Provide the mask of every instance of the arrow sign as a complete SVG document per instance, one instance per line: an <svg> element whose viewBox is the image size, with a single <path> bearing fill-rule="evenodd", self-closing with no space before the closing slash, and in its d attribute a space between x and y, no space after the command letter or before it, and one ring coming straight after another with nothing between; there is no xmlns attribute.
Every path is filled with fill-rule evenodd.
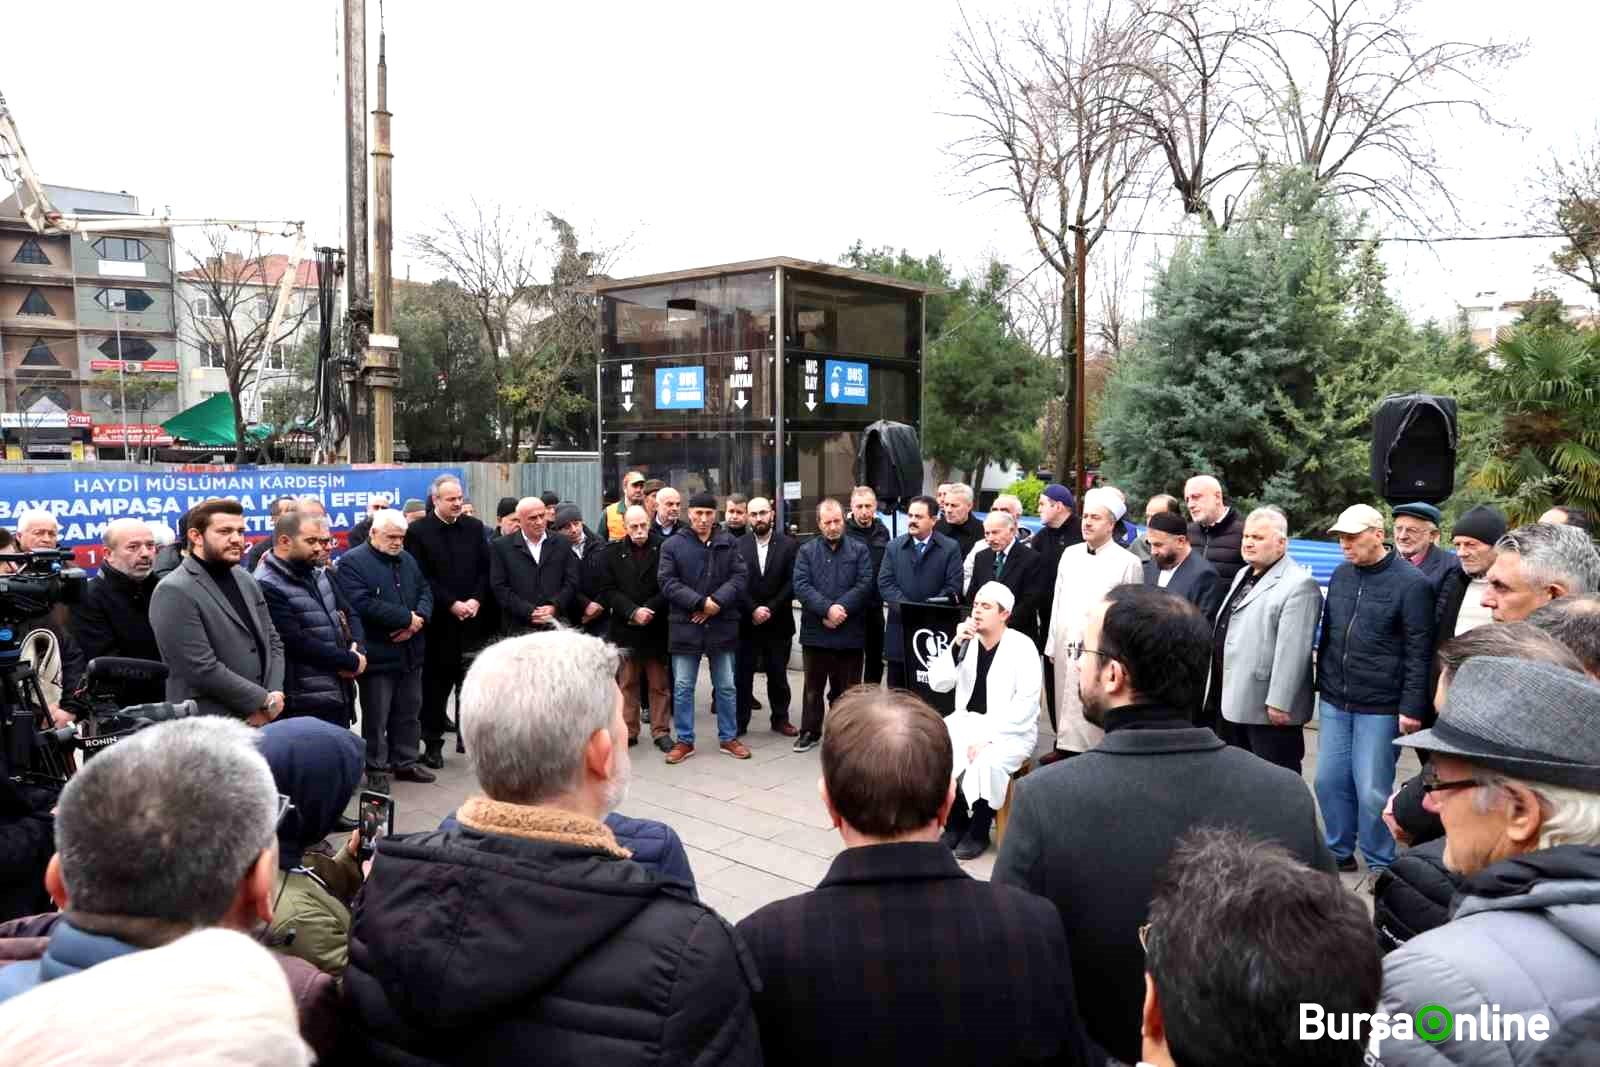
<svg viewBox="0 0 1600 1067"><path fill-rule="evenodd" d="M747 402L744 393L741 389L735 395L734 403L736 408L741 410L745 407Z"/></svg>
<svg viewBox="0 0 1600 1067"><path fill-rule="evenodd" d="M806 406L809 411L814 411L816 405L814 393L808 393L807 395Z"/></svg>
<svg viewBox="0 0 1600 1067"><path fill-rule="evenodd" d="M630 395L624 395L621 402L625 412L631 412L632 403Z"/></svg>

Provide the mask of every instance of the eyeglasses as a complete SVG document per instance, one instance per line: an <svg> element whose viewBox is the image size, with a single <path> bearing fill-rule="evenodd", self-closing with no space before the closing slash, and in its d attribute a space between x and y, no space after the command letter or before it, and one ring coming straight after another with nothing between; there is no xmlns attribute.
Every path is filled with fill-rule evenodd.
<svg viewBox="0 0 1600 1067"><path fill-rule="evenodd" d="M295 810L295 807L288 796L283 794L278 794L277 799L277 812L275 822L275 830L280 829L287 816L290 812Z"/></svg>
<svg viewBox="0 0 1600 1067"><path fill-rule="evenodd" d="M1119 656L1089 647L1080 642L1068 644L1066 650L1070 659L1075 659L1082 655L1096 655L1108 660L1121 661Z"/></svg>
<svg viewBox="0 0 1600 1067"><path fill-rule="evenodd" d="M1152 927L1151 923L1145 923L1138 928L1138 935L1142 950L1148 953L1148 937Z"/></svg>
<svg viewBox="0 0 1600 1067"><path fill-rule="evenodd" d="M1424 766L1421 773L1422 787L1424 793L1430 793L1477 787L1480 783L1472 778L1447 781L1440 780L1437 769L1431 763Z"/></svg>

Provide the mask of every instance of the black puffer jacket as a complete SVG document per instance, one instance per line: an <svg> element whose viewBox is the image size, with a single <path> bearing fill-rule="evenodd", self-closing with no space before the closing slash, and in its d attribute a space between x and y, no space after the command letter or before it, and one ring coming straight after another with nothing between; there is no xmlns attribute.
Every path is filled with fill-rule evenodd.
<svg viewBox="0 0 1600 1067"><path fill-rule="evenodd" d="M280 560L275 554L265 555L255 575L265 597L274 627L283 641L285 664L285 713L291 715L314 715L336 725L349 725L355 690L352 681L339 677L339 672L354 672L360 664L356 654L349 649L352 642L365 648L360 620L338 593L328 570Z"/></svg>
<svg viewBox="0 0 1600 1067"><path fill-rule="evenodd" d="M1386 954L1417 935L1444 924L1449 920L1451 902L1462 880L1447 869L1443 859L1445 841L1440 838L1402 852L1388 869L1379 875L1374 892L1374 922L1381 952Z"/></svg>
<svg viewBox="0 0 1600 1067"><path fill-rule="evenodd" d="M762 1059L750 993L759 986L752 960L732 929L686 887L659 877L592 840L594 823L571 816L572 844L471 828L506 821L495 809L526 813L529 822L551 809L519 808L473 798L458 811L459 829L382 839L369 880L356 904L344 990L353 1040L348 1060L365 1064L429 1064L624 1067L631 1065L757 1065Z"/></svg>
<svg viewBox="0 0 1600 1067"><path fill-rule="evenodd" d="M150 596L159 580L153 573L140 582L104 563L84 590L81 601L71 609L70 627L86 663L100 656L118 656L160 661L161 656L149 618ZM140 686L125 686L120 695L127 704L164 701L165 682L155 682Z"/></svg>
<svg viewBox="0 0 1600 1067"><path fill-rule="evenodd" d="M1420 571L1391 550L1377 563L1359 566L1345 561L1336 569L1327 589L1317 662L1318 688L1324 699L1349 713L1401 714L1420 719L1431 706L1431 694L1426 688L1434 634L1435 587Z"/></svg>
<svg viewBox="0 0 1600 1067"><path fill-rule="evenodd" d="M1199 551L1206 560L1216 568L1225 586L1231 583L1234 576L1244 565L1241 548L1244 520L1238 510L1230 506L1220 520L1215 525L1205 526L1193 521L1189 522L1187 535L1192 547Z"/></svg>
<svg viewBox="0 0 1600 1067"><path fill-rule="evenodd" d="M870 526L862 527L851 517L847 516L845 523L846 535L863 544L869 549L872 567L872 586L867 603L869 607L881 607L882 601L877 589L877 578L885 551L892 537L888 528L880 519L874 518Z"/></svg>

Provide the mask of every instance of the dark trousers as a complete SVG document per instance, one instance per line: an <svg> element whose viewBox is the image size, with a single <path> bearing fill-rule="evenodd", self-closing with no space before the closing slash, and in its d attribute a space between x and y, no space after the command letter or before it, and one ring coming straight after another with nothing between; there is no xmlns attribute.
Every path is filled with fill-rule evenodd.
<svg viewBox="0 0 1600 1067"><path fill-rule="evenodd" d="M736 710L738 730L742 733L749 727L753 708L753 681L755 673L762 673L766 677L767 708L772 726L777 727L788 722L791 692L787 677L787 669L792 637L789 633L764 633L762 627L752 627L742 634L735 661L736 681Z"/></svg>
<svg viewBox="0 0 1600 1067"><path fill-rule="evenodd" d="M457 647L446 647L435 653L432 644L426 647L422 678L421 735L427 745L441 745L443 735L450 727L448 701L452 691L465 676L463 657Z"/></svg>
<svg viewBox="0 0 1600 1067"><path fill-rule="evenodd" d="M359 680L361 703L361 732L366 744L366 766L368 770L383 771L414 766L420 755L420 723L419 714L422 697L421 671L416 669L404 672L363 675Z"/></svg>
<svg viewBox="0 0 1600 1067"><path fill-rule="evenodd" d="M824 689L827 689L827 702L830 707L844 692L862 681L863 655L862 649L834 649L803 646L804 681L801 732L821 736L824 723Z"/></svg>
<svg viewBox="0 0 1600 1067"><path fill-rule="evenodd" d="M881 683L884 671L883 642L885 623L883 606L877 602L865 610L865 634L863 680L867 684L876 686Z"/></svg>
<svg viewBox="0 0 1600 1067"><path fill-rule="evenodd" d="M1053 659L1047 657L1042 659L1043 671L1043 685L1046 697L1046 702L1048 717L1052 731L1056 731L1057 725L1056 692L1055 673Z"/></svg>
<svg viewBox="0 0 1600 1067"><path fill-rule="evenodd" d="M886 675L888 687L894 689L904 689L908 688L907 674L904 662L899 660L886 660Z"/></svg>
<svg viewBox="0 0 1600 1067"><path fill-rule="evenodd" d="M1303 725L1279 726L1268 724L1237 724L1218 716L1216 723L1217 732L1228 744L1244 749L1269 762L1300 774L1305 752Z"/></svg>

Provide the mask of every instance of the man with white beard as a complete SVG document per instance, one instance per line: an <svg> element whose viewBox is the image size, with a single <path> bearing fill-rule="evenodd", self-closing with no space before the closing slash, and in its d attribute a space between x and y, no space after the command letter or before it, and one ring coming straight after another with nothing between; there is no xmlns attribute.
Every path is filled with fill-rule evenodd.
<svg viewBox="0 0 1600 1067"><path fill-rule="evenodd" d="M1051 624L1043 654L1054 661L1057 706L1055 750L1040 759L1042 765L1095 748L1104 737L1104 731L1085 719L1078 689L1078 654L1089 613L1114 586L1143 583L1143 569L1138 557L1112 540L1113 530L1126 509L1122 494L1106 486L1085 492L1082 505L1083 542L1067 548L1061 555L1052 597Z"/></svg>

